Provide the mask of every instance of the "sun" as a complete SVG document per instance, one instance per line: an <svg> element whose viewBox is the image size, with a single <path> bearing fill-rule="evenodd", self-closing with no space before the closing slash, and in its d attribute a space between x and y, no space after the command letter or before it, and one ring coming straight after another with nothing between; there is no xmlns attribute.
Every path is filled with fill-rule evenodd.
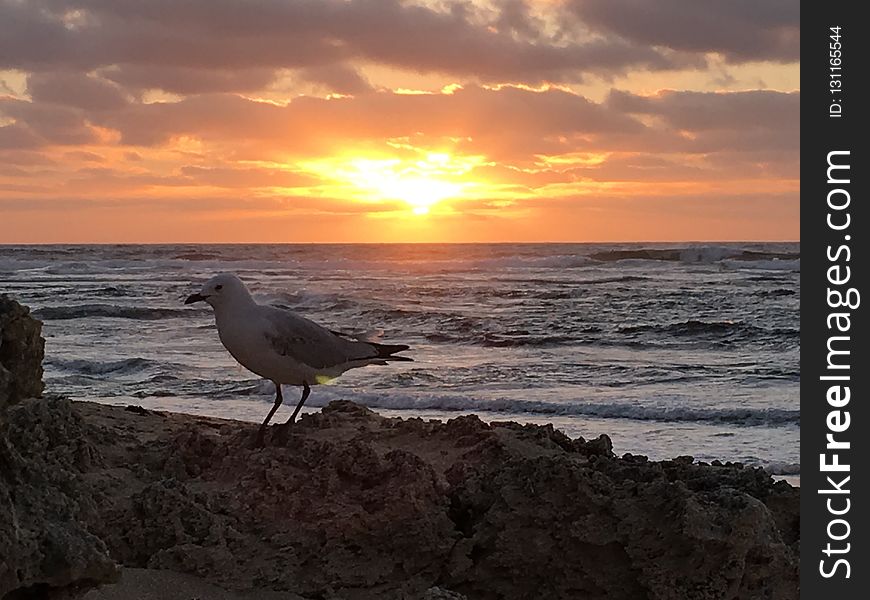
<svg viewBox="0 0 870 600"><path fill-rule="evenodd" d="M306 168L340 183L349 184L354 191L354 196L364 200L398 200L408 205L413 215L428 215L436 204L445 200L463 197L473 183L463 179L480 161L478 157L455 157L443 152L430 152L414 159L403 159L392 157L366 158L355 157L327 159L307 164Z"/></svg>
<svg viewBox="0 0 870 600"><path fill-rule="evenodd" d="M402 201L410 205L414 214L421 215L428 214L432 206L441 201L461 194L463 187L461 183L439 179L436 175L416 172L411 169L403 168L396 160L378 161L363 160L355 163L357 173L351 178L353 183L361 188L370 190L385 199Z"/></svg>

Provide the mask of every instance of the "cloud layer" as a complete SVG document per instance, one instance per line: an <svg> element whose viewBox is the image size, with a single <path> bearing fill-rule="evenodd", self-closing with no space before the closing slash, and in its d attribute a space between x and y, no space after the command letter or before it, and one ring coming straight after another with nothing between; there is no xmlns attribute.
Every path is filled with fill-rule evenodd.
<svg viewBox="0 0 870 600"><path fill-rule="evenodd" d="M793 90L739 88L741 74L796 64L799 46L799 3L795 0L580 0L417 2L394 0L149 0L0 0L0 207L10 216L0 228L0 242L14 239L34 223L77 207L83 215L110 208L116 220L136 218L152 202L150 216L182 214L211 219L262 219L283 215L319 220L318 231L347 232L351 222L402 212L407 204L383 191L437 175L464 193L443 202L439 219L494 218L492 239L517 236L510 219L574 221L579 240L586 230L580 221L611 206L614 216L653 210L686 214L689 206L702 207L731 224L733 234L708 226L711 235L739 238L758 227L746 209L742 220L732 218L741 196L770 199L771 221L797 229L799 93ZM674 89L669 79L705 81L691 89ZM386 170L360 174L360 160ZM650 89L650 77L657 74L661 83ZM621 237L614 220L610 237ZM399 178L393 186L376 178Z"/></svg>

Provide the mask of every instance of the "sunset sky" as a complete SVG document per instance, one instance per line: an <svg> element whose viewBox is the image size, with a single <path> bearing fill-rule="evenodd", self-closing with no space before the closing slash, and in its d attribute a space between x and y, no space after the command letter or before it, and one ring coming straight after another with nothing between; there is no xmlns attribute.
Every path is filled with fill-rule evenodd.
<svg viewBox="0 0 870 600"><path fill-rule="evenodd" d="M0 0L0 243L207 242L571 241L795 240L799 239L799 2L789 0Z"/></svg>

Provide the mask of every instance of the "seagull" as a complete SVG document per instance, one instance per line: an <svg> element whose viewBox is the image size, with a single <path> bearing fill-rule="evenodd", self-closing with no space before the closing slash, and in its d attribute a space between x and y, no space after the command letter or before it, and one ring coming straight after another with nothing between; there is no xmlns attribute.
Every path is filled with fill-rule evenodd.
<svg viewBox="0 0 870 600"><path fill-rule="evenodd" d="M276 390L274 404L260 427L257 437L257 445L262 445L266 429L272 417L283 401L282 384L302 386L302 396L285 426L293 423L310 393L310 386L328 382L350 369L370 365L385 365L390 361L413 361L408 357L395 354L409 349L408 345L382 344L358 340L343 334L329 330L289 310L257 303L244 283L236 275L227 273L214 276L205 283L199 293L192 294L184 301L185 305L206 301L213 309L220 340L229 353L245 368L273 382Z"/></svg>

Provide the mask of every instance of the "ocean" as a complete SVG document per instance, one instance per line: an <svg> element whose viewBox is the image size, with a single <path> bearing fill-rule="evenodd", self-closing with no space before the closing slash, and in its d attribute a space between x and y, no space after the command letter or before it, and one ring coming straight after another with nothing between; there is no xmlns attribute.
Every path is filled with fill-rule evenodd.
<svg viewBox="0 0 870 600"><path fill-rule="evenodd" d="M209 276L223 271L239 274L260 301L287 307L334 330L352 333L383 331L383 342L411 344L414 362L352 370L331 384L314 387L305 409L316 410L335 398L357 401L384 415L446 419L473 412L486 421L505 420L552 424L572 436L611 435L617 454L630 453L661 459L690 454L699 460L729 460L760 467L796 483L799 479L799 359L800 249L798 243L670 244L152 245L50 246L0 246L0 290L30 306L43 323L46 342L45 377L47 391L81 399L261 422L273 402L273 386L240 367L220 345L209 306L181 304ZM288 387L276 422L287 419L299 392Z"/></svg>

